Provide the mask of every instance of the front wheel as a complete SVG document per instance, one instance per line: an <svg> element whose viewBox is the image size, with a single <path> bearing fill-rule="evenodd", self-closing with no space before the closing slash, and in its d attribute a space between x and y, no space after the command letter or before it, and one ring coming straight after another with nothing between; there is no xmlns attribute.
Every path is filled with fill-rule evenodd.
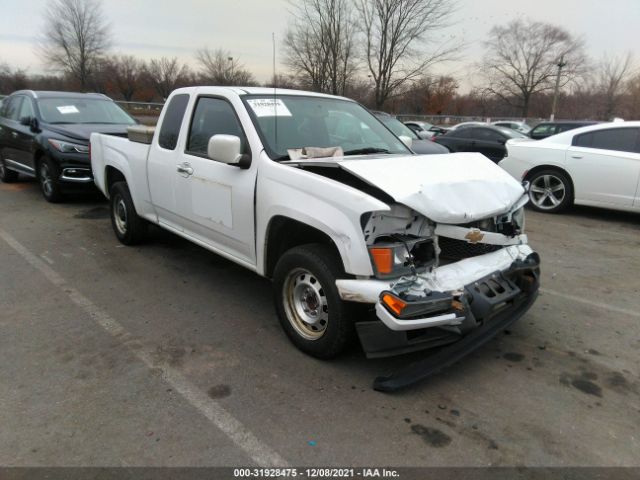
<svg viewBox="0 0 640 480"><path fill-rule="evenodd" d="M55 163L48 157L44 157L38 164L38 178L41 191L46 201L53 203L57 203L61 201L63 197L59 180L59 169Z"/></svg>
<svg viewBox="0 0 640 480"><path fill-rule="evenodd" d="M145 220L138 216L126 182L116 182L110 189L110 209L112 225L115 234L119 241L126 245L134 245L143 241L146 235L147 227Z"/></svg>
<svg viewBox="0 0 640 480"><path fill-rule="evenodd" d="M573 200L572 184L566 174L558 170L549 169L536 172L528 178L530 183L529 194L531 205L535 210L550 213L557 213L569 207Z"/></svg>
<svg viewBox="0 0 640 480"><path fill-rule="evenodd" d="M305 353L320 358L331 358L342 352L351 342L355 332L353 320L350 316L350 308L340 297L335 283L337 279L345 276L341 261L337 254L328 246L317 244L311 244L293 248L285 253L276 264L273 278L275 303L278 316L283 329L294 345Z"/></svg>

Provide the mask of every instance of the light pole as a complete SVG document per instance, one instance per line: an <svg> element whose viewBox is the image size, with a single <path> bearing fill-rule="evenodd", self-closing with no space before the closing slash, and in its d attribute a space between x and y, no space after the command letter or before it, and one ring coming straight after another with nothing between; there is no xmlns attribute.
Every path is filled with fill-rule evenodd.
<svg viewBox="0 0 640 480"><path fill-rule="evenodd" d="M232 86L235 82L234 81L234 70L233 57L229 56L227 59L229 63L229 68L228 66L227 74L228 78L227 79L227 83Z"/></svg>
<svg viewBox="0 0 640 480"><path fill-rule="evenodd" d="M550 121L554 121L556 112L558 93L559 95L559 90L561 74L562 69L567 65L564 61L564 56L562 56L559 61L556 65L558 68L553 100Z"/></svg>

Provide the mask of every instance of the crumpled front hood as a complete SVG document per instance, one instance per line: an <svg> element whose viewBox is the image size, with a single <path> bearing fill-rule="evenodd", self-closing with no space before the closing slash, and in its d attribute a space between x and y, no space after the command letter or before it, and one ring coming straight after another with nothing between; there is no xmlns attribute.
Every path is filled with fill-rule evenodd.
<svg viewBox="0 0 640 480"><path fill-rule="evenodd" d="M524 188L505 171L480 153L453 153L455 154L398 156L375 156L335 159L340 167L390 195L394 200L411 208L438 223L463 224L494 216L509 210L524 195Z"/></svg>

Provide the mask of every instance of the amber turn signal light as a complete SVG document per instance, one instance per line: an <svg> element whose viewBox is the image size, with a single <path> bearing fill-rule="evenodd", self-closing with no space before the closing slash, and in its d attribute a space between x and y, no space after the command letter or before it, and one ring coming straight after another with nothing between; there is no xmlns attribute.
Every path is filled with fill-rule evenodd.
<svg viewBox="0 0 640 480"><path fill-rule="evenodd" d="M407 305L407 303L396 297L390 294L386 293L383 294L381 299L384 304L392 311L398 316L400 316L402 312Z"/></svg>
<svg viewBox="0 0 640 480"><path fill-rule="evenodd" d="M393 250L390 248L370 248L370 254L375 264L378 273L383 274L390 274L393 270Z"/></svg>

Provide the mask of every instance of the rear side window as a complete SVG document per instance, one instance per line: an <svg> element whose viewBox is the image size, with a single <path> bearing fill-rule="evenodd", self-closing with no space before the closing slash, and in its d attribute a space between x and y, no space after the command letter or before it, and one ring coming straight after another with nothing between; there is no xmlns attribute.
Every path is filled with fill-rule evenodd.
<svg viewBox="0 0 640 480"><path fill-rule="evenodd" d="M576 136L573 141L573 145L576 146L617 151L628 152L638 152L638 135L640 129L636 128L617 128L591 132Z"/></svg>
<svg viewBox="0 0 640 480"><path fill-rule="evenodd" d="M491 141L496 141L503 140L502 135L492 130L485 128L474 128L472 133L473 137L477 138L478 140Z"/></svg>
<svg viewBox="0 0 640 480"><path fill-rule="evenodd" d="M556 133L560 133L574 129L578 128L582 125L576 124L561 124L556 127Z"/></svg>
<svg viewBox="0 0 640 480"><path fill-rule="evenodd" d="M449 132L446 136L448 136L458 138L472 138L474 129L472 128L466 128L462 127Z"/></svg>
<svg viewBox="0 0 640 480"><path fill-rule="evenodd" d="M243 142L244 148L244 135L233 108L227 101L215 98L203 97L198 100L193 117L187 147L187 152L205 156L207 152L209 139L214 135L218 134L222 134L238 136Z"/></svg>
<svg viewBox="0 0 640 480"><path fill-rule="evenodd" d="M18 120L19 111L22 101L22 96L14 96L16 97L11 97L5 100L3 104L2 115L5 118L12 120Z"/></svg>
<svg viewBox="0 0 640 480"><path fill-rule="evenodd" d="M554 134L555 126L550 124L544 124L546 125L541 125L537 126L532 130L531 134L534 135L550 135Z"/></svg>
<svg viewBox="0 0 640 480"><path fill-rule="evenodd" d="M174 150L176 146L182 122L189 99L189 94L178 94L173 97L169 103L162 124L159 136L159 146L165 149Z"/></svg>

